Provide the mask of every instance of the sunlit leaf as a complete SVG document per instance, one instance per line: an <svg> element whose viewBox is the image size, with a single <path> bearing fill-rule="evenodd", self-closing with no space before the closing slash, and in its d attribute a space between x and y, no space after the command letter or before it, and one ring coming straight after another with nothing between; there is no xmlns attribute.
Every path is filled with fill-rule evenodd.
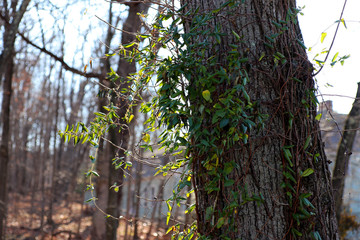
<svg viewBox="0 0 360 240"><path fill-rule="evenodd" d="M210 91L208 90L204 90L202 93L203 98L207 101L210 101L211 99L210 95Z"/></svg>
<svg viewBox="0 0 360 240"><path fill-rule="evenodd" d="M321 35L321 42L322 44L324 40L327 35L326 31L325 33L324 31Z"/></svg>
<svg viewBox="0 0 360 240"><path fill-rule="evenodd" d="M150 135L146 133L146 135L145 133L142 139L144 142L149 143L150 141Z"/></svg>
<svg viewBox="0 0 360 240"><path fill-rule="evenodd" d="M338 56L339 54L339 52L337 52L332 59L332 62L334 62Z"/></svg>
<svg viewBox="0 0 360 240"><path fill-rule="evenodd" d="M320 121L321 117L322 117L322 113L320 113L314 118L318 121Z"/></svg>
<svg viewBox="0 0 360 240"><path fill-rule="evenodd" d="M314 173L314 170L310 168L306 169L301 175L301 177L306 177Z"/></svg>
<svg viewBox="0 0 360 240"><path fill-rule="evenodd" d="M134 117L134 116L135 115L131 114L128 120L128 123L130 123Z"/></svg>
<svg viewBox="0 0 360 240"><path fill-rule="evenodd" d="M343 24L346 29L347 27L344 19L342 17L341 21Z"/></svg>

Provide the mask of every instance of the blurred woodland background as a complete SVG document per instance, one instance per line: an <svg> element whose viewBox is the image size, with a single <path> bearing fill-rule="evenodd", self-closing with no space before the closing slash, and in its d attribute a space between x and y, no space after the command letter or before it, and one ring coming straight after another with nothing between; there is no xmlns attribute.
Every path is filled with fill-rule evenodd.
<svg viewBox="0 0 360 240"><path fill-rule="evenodd" d="M14 0L10 1L4 0L0 4L1 57L0 61L1 85L1 151L0 182L1 218L7 217L5 222L6 226L1 225L5 239L95 239L111 239L116 233L124 239L169 239L165 236L167 207L165 201L172 194L173 180L170 176L154 175L158 166L170 159L167 155L158 158L138 152L141 161L133 161L132 168L127 169L125 174L111 167L113 158L119 154L118 150L111 144L103 142L101 154L97 160L97 171L101 176L96 181L95 195L98 199L97 204L104 211L120 218L121 227L117 228L119 221L109 221L105 214L96 209L92 202L84 203L93 197L89 191L85 191L88 181L85 177L91 163L89 157L91 153L89 144L74 146L72 142L68 143L63 141L58 134L59 129L64 130L67 124L72 125L80 121L86 124L93 120L95 111L103 111L102 106L108 105L108 99L104 91L112 85L107 78L110 67L122 77L136 71L135 63L130 63L116 55L120 43L124 44L138 41L135 34L147 31L145 22L152 19L162 6L147 1L119 2L79 0L75 1ZM138 149L144 117L135 117L127 132L122 132L123 137L112 142L123 141L123 148ZM178 211L172 215L171 221L190 222L184 216L184 211ZM112 236L105 236L109 229L113 225ZM116 191L111 187L116 181L117 187ZM121 207L112 209L114 203Z"/></svg>
<svg viewBox="0 0 360 240"><path fill-rule="evenodd" d="M93 1L87 0L65 1L43 0L5 0L0 2L0 53L1 118L0 125L1 134L0 159L0 230L5 239L171 239L166 232L171 225L178 223L185 227L193 221L192 217L183 213L191 204L191 197L187 198L187 203L171 213L170 224L166 226L167 210L176 203L168 200L173 193L173 189L180 176L179 172L172 172L165 176L161 174L154 176L159 166L171 161L176 162L175 157L165 155L155 148L153 153L139 150L145 116L139 116L135 110L130 126L119 134L116 128L108 132L109 142L104 141L98 146L101 151L96 160L96 171L101 175L96 180L94 196L86 188L89 183L85 175L91 164L89 157L94 149L88 144L74 146L72 142L64 142L57 132L80 121L86 124L94 120L94 112L101 112L110 101L120 101L105 93L114 86L108 75L113 69L123 79L136 71L136 64L128 62L116 54L119 50L119 45L139 42L135 34L148 32L147 24L165 5L174 6L174 1L145 1ZM332 109L323 107L323 126L329 159L334 161L340 136L335 126L329 123L336 119L341 127L347 116L338 115L325 117ZM359 200L357 187L348 185L346 191L348 197L345 202L348 210L353 209L352 214L359 215L360 209L355 207ZM360 151L359 144L355 144L353 163L350 168L353 178L357 178ZM133 165L125 170L112 168L114 158L127 161ZM131 157L114 146L119 145L131 152ZM99 211L90 200L97 197L97 206L105 212ZM350 227L358 228L353 218ZM156 144L156 132L150 138ZM128 87L128 82L116 88ZM118 217L114 220L106 214Z"/></svg>

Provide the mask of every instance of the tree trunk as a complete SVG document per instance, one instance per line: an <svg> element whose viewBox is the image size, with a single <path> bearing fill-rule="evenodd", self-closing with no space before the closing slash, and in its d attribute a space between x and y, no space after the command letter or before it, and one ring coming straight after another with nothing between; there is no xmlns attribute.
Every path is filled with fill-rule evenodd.
<svg viewBox="0 0 360 240"><path fill-rule="evenodd" d="M121 162L127 158L125 152L128 148L128 143L130 139L128 128L124 127L127 123L125 119L129 105L129 101L126 97L122 98L118 98L114 93L111 98L112 103L119 108L117 113L119 117L118 122L118 127L109 131L110 141L114 144L108 144L110 156L118 158ZM140 32L142 24L138 14L147 12L149 4L139 3L129 5L128 16L123 26L123 31L121 37L121 42L123 45L137 41L136 37L134 33ZM110 164L109 175L109 188L116 182L119 187L117 192L112 189L109 190L107 213L115 217L119 217L122 197L123 173L122 168L116 169L113 164ZM127 89L132 85L128 78L129 75L136 72L136 67L135 62L129 62L121 56L118 65L118 70L119 80L112 83L111 88ZM116 240L116 231L118 227L119 221L112 218L107 218L107 240ZM131 51L133 49L127 49Z"/></svg>
<svg viewBox="0 0 360 240"><path fill-rule="evenodd" d="M192 59L199 59L196 63L205 67L204 78L198 74L201 68L194 64L188 88L193 119L199 119L201 133L192 138L191 152L193 173L192 179L195 191L198 229L199 234L210 239L268 239L320 239L338 239L333 197L327 160L324 153L316 113L316 100L312 75L312 65L308 62L297 20L295 0L284 1L280 0L219 1L201 0L181 0L185 12L196 12L196 16L184 18L188 47L194 49ZM216 119L216 105L228 118ZM203 98L206 89L211 95L211 103ZM204 107L210 110L200 113L199 109ZM225 101L231 94L235 95L229 102ZM202 48L198 43L209 44ZM225 73L228 77L223 79L221 74ZM208 144L213 146L206 148L204 142ZM231 89L236 89L236 93L231 93ZM197 129L192 129L192 137ZM199 91L192 95L191 91ZM194 27L196 20L199 25ZM210 16L206 21L204 16ZM237 140L234 134L239 134Z"/></svg>
<svg viewBox="0 0 360 240"><path fill-rule="evenodd" d="M10 107L12 88L12 79L14 64L14 49L16 36L20 22L26 10L30 0L24 0L21 4L19 10L14 15L13 21L9 26L5 26L4 41L3 50L0 56L0 86L4 76L3 96L1 108L2 133L0 147L0 239L5 238L5 230L6 210L7 188L7 175L9 159L10 124ZM3 10L7 12L7 9Z"/></svg>
<svg viewBox="0 0 360 240"><path fill-rule="evenodd" d="M335 166L333 170L333 176L332 180L334 195L336 215L338 222L340 222L340 220L342 209L343 197L345 181L345 178L347 174L349 164L349 160L352 153L351 153L357 131L356 129L359 128L360 122L360 83L358 83L358 87L355 101L354 101L352 109L347 117L342 135L341 141L340 141L336 157Z"/></svg>
<svg viewBox="0 0 360 240"><path fill-rule="evenodd" d="M97 206L104 210L107 206L108 200L109 182L108 184L109 174L109 166L111 166L108 155L106 151L104 142L105 141L101 140L99 146L98 153L98 157L96 163L96 167L97 171L101 176L96 179L96 188ZM92 223L92 234L91 232L92 239L100 239L98 240L106 239L106 226L104 217L102 212L97 211L93 214ZM109 70L110 72L110 62L108 58L104 58L101 62L101 73L102 77L99 79L100 83L100 91L105 91L104 86L106 86L106 75ZM107 33L105 41L105 48L104 55L108 54L110 45L114 34L111 27L108 25ZM107 105L106 99L99 95L99 111L104 112L103 107ZM110 3L109 8L109 17L108 21L111 25L112 21L112 3Z"/></svg>
<svg viewBox="0 0 360 240"><path fill-rule="evenodd" d="M9 159L9 153L10 131L10 103L12 91L11 85L12 81L11 82L13 72L14 64L12 57L8 63L5 75L2 104L1 113L1 119L3 128L2 130L0 150L0 212L0 239L5 239L5 226L7 207L6 209L7 193L7 175Z"/></svg>
<svg viewBox="0 0 360 240"><path fill-rule="evenodd" d="M53 210L53 204L55 200L56 181L57 167L56 169L57 163L57 156L58 156L56 147L57 145L57 131L59 111L60 97L60 86L61 82L59 80L57 84L55 103L55 107L54 112L55 110L54 119L53 131L54 135L53 140L54 151L52 157L51 172L50 191L48 212L47 219L47 223L51 225L52 232L50 233L52 234L54 229ZM58 79L62 79L62 69L60 69Z"/></svg>
<svg viewBox="0 0 360 240"><path fill-rule="evenodd" d="M136 172L135 191L135 196L136 202L135 207L134 226L134 233L133 240L137 240L141 239L140 237L139 226L141 223L139 222L140 218L140 212L141 196L140 198L141 192L141 185L142 179L143 163L141 162L137 162L136 168Z"/></svg>
<svg viewBox="0 0 360 240"><path fill-rule="evenodd" d="M14 17L12 22L11 22L10 26L7 26L5 32L4 37L5 35L4 42L4 47L3 51L0 56L0 79L2 78L8 66L8 60L13 59L14 51L14 44L16 39L16 35L18 31L19 25L27 8L29 3L30 3L30 0L23 0L20 6L18 11L14 13ZM8 9L3 10L7 12ZM7 20L9 20L8 17L10 16L7 16ZM15 6L16 8L16 2L15 4L14 8ZM17 9L12 9L15 10Z"/></svg>

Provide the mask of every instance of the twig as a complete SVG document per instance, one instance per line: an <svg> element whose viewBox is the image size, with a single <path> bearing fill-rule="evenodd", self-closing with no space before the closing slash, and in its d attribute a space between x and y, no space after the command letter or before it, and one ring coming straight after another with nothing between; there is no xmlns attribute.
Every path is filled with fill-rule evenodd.
<svg viewBox="0 0 360 240"><path fill-rule="evenodd" d="M333 46L335 39L337 35L340 24L342 22L342 18L347 2L347 0L345 0L344 3L342 11L337 25L335 33L330 46L326 56L323 64L317 72L312 75L314 78L319 72L320 74L320 72L323 68Z"/></svg>

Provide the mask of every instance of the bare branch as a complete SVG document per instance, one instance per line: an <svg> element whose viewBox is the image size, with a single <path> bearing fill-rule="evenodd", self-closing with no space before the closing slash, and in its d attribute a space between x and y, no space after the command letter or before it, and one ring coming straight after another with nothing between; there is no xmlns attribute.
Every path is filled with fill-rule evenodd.
<svg viewBox="0 0 360 240"><path fill-rule="evenodd" d="M56 61L60 62L62 66L64 69L76 74L89 78L101 78L101 74L92 72L88 73L85 72L77 69L68 65L64 60L62 57L57 56L53 53L48 50L44 47L41 47L35 44L22 33L18 32L22 39L29 44L42 52L50 56L56 60Z"/></svg>

